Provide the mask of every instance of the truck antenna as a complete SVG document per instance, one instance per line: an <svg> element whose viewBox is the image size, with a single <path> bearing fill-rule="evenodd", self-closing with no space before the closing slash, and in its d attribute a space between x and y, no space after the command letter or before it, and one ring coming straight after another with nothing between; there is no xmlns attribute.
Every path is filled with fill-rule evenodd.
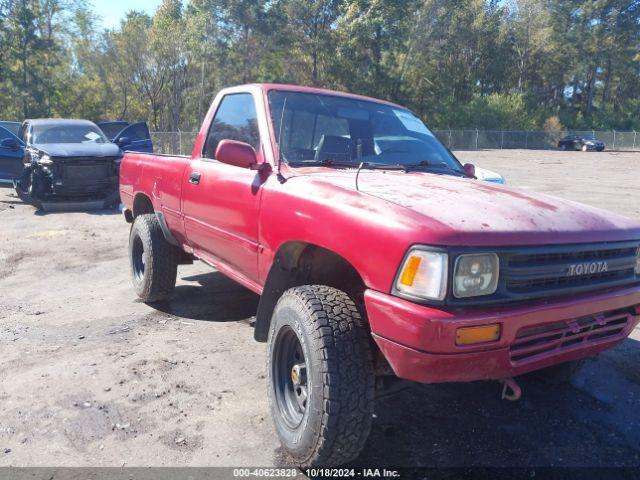
<svg viewBox="0 0 640 480"><path fill-rule="evenodd" d="M361 161L359 165L356 173L355 182L356 191L359 191L358 180L358 179L360 172L364 165L364 162Z"/></svg>
<svg viewBox="0 0 640 480"><path fill-rule="evenodd" d="M364 163L362 160L362 139L358 137L356 144L356 150L357 160L359 161L359 165L356 173L355 182L356 191L359 191L358 180L358 179L360 172L364 165Z"/></svg>
<svg viewBox="0 0 640 480"><path fill-rule="evenodd" d="M279 127L278 136L278 158L277 173L277 177L280 183L284 183L287 179L282 174L280 170L281 166L282 160L285 159L283 152L282 143L283 145L282 138L283 128L287 97L285 96L282 109Z"/></svg>

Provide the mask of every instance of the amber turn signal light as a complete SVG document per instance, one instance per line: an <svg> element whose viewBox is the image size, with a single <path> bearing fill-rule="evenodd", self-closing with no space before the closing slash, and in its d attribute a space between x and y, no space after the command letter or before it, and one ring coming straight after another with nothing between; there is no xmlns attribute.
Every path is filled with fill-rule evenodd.
<svg viewBox="0 0 640 480"><path fill-rule="evenodd" d="M490 342L498 340L500 337L500 324L492 324L490 325L486 325L470 327L464 327L456 329L456 345L469 345Z"/></svg>
<svg viewBox="0 0 640 480"><path fill-rule="evenodd" d="M412 286L417 272L422 260L419 256L411 256L407 261L401 275L400 279L400 283L407 286Z"/></svg>

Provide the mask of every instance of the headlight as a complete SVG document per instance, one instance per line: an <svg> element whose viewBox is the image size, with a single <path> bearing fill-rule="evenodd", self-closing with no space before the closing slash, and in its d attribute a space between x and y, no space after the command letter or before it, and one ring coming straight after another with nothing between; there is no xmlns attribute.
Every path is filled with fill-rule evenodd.
<svg viewBox="0 0 640 480"><path fill-rule="evenodd" d="M454 272L453 287L453 295L458 298L472 297L491 294L495 292L497 288L499 269L499 263L498 256L493 253L486 254L468 254L457 256Z"/></svg>
<svg viewBox="0 0 640 480"><path fill-rule="evenodd" d="M636 254L636 260L635 269L635 273L638 275L640 275L640 247L638 247Z"/></svg>
<svg viewBox="0 0 640 480"><path fill-rule="evenodd" d="M53 162L50 158L49 155L43 155L43 156L39 158L38 163L41 165L49 165L53 164Z"/></svg>
<svg viewBox="0 0 640 480"><path fill-rule="evenodd" d="M448 256L446 253L422 249L418 247L409 251L403 264L396 281L395 290L411 296L435 300L443 300L446 295L446 291L448 264Z"/></svg>

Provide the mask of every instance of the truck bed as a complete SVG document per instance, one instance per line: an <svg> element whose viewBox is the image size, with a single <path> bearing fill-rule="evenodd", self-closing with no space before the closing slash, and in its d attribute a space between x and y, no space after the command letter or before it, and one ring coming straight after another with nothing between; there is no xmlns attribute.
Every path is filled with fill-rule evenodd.
<svg viewBox="0 0 640 480"><path fill-rule="evenodd" d="M184 233L184 226L181 214L181 193L182 181L185 169L191 160L188 156L129 152L123 157L120 170L120 192L122 203L133 213L144 206L136 203L136 195L140 193L151 199L153 203L153 210L163 214L168 226L174 234L180 240Z"/></svg>

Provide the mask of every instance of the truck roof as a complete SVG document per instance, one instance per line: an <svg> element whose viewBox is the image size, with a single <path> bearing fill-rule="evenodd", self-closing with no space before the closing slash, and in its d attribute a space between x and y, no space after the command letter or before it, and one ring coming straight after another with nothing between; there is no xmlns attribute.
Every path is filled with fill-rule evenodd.
<svg viewBox="0 0 640 480"><path fill-rule="evenodd" d="M288 84L262 83L253 83L237 87L239 88L246 86L256 86L267 92L271 90L279 90L300 92L330 95L350 98L385 104L399 108L405 109L407 108L392 102L375 98L339 91L327 89Z"/></svg>

